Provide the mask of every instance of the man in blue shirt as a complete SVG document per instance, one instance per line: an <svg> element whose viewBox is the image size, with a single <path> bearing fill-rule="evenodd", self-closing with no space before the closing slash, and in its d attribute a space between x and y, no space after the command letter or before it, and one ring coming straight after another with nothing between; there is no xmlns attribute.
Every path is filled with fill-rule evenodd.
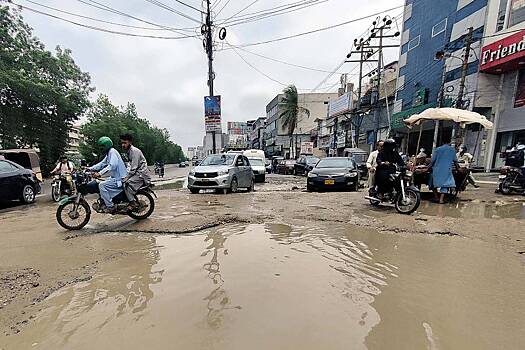
<svg viewBox="0 0 525 350"><path fill-rule="evenodd" d="M436 148L432 156L432 164L431 162L432 172L429 187L433 190L435 198L435 202L442 204L444 203L444 198L445 194L449 193L450 189L456 187L455 180L453 174L453 166L458 167L458 163L455 149L450 144L450 136L446 134L442 136L443 140L443 143L440 147ZM438 188L439 190L439 197L438 194Z"/></svg>
<svg viewBox="0 0 525 350"><path fill-rule="evenodd" d="M106 207L105 212L110 213L114 213L116 209L115 208L112 199L121 192L123 191L123 180L127 175L127 170L121 156L118 151L113 148L113 142L109 137L103 136L96 143L103 148L106 155L101 162L89 168L89 169L96 172L92 175L97 178L109 173L109 177L99 183L100 195L104 202Z"/></svg>

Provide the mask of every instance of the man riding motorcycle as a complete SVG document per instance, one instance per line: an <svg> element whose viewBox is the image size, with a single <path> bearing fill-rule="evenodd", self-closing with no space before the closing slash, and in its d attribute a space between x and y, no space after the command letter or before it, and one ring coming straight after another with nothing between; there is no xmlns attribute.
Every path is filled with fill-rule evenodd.
<svg viewBox="0 0 525 350"><path fill-rule="evenodd" d="M133 145L133 137L129 134L120 135L121 146L126 153L130 165L128 175L123 179L126 184L124 191L129 202L130 211L139 205L135 199L135 195L138 189L151 183L151 179L148 167L147 166L147 162L141 150Z"/></svg>
<svg viewBox="0 0 525 350"><path fill-rule="evenodd" d="M74 186L73 179L72 175L75 170L75 167L73 162L69 161L67 156L63 154L60 158L59 162L56 166L51 172L52 175L59 175L63 174L64 175L64 179L71 190L74 190Z"/></svg>
<svg viewBox="0 0 525 350"><path fill-rule="evenodd" d="M402 158L396 150L396 144L394 140L390 139L384 141L381 151L377 154L377 166L375 178L376 187L378 194L386 194L391 192L393 187L393 182L390 175L396 172L396 165L401 166L405 165Z"/></svg>
<svg viewBox="0 0 525 350"><path fill-rule="evenodd" d="M128 174L126 167L119 152L113 148L113 141L108 137L103 135L96 143L102 148L105 155L104 159L97 164L87 169L96 171L93 175L94 178L99 178L108 173L110 176L98 184L101 198L102 198L106 207L104 210L107 213L114 213L116 209L112 201L113 197L114 197L123 191L123 180Z"/></svg>

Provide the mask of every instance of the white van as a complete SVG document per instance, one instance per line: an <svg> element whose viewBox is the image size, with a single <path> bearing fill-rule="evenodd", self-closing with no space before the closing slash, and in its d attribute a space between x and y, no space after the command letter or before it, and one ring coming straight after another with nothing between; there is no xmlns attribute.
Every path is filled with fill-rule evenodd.
<svg viewBox="0 0 525 350"><path fill-rule="evenodd" d="M266 169L265 164L265 155L264 151L255 149L254 149L244 151L243 155L249 159L253 172L255 176L255 182L265 182Z"/></svg>

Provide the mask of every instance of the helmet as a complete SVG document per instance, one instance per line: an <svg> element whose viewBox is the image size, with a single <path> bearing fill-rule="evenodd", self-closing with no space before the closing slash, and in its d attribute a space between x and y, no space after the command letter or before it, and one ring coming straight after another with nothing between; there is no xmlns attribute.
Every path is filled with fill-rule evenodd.
<svg viewBox="0 0 525 350"><path fill-rule="evenodd" d="M105 151L107 151L113 146L113 142L110 137L105 136L103 136L99 138L97 142L98 145L103 147Z"/></svg>

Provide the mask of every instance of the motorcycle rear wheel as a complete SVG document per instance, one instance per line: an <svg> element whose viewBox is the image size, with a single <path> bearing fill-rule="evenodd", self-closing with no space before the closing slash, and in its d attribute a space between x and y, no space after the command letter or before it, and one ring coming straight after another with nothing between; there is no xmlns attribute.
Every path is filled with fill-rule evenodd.
<svg viewBox="0 0 525 350"><path fill-rule="evenodd" d="M142 220L148 218L153 212L155 208L155 202L151 194L144 191L140 191L135 194L136 201L140 203L140 208L133 210L129 210L127 214L132 218L138 220Z"/></svg>
<svg viewBox="0 0 525 350"><path fill-rule="evenodd" d="M91 211L88 203L83 199L81 199L75 211L75 205L76 205L74 201L69 201L66 203L62 204L57 208L56 217L57 221L59 225L68 230L80 230L88 223L90 219Z"/></svg>
<svg viewBox="0 0 525 350"><path fill-rule="evenodd" d="M500 192L505 195L509 195L513 193L512 183L514 182L507 177L501 182L499 186L500 188Z"/></svg>
<svg viewBox="0 0 525 350"><path fill-rule="evenodd" d="M405 196L407 202L403 201L403 196L399 195L395 202L395 207L398 212L402 214L406 214L407 215L412 213L417 210L420 204L421 199L420 197L420 193L411 189L405 189Z"/></svg>

